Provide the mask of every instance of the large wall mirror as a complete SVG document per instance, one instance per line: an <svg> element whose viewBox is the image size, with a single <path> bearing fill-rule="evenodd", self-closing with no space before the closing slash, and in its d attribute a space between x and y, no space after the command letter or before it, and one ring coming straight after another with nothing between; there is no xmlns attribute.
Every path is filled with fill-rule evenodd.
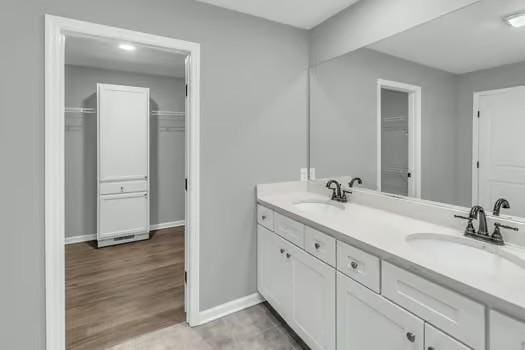
<svg viewBox="0 0 525 350"><path fill-rule="evenodd" d="M310 167L315 168L316 178L348 176L362 178L364 187L392 194L412 197L468 207L478 203L490 211L498 197L507 198L512 205L501 214L525 217L525 27L514 27L505 20L508 16L525 11L524 0L482 0L477 3L371 45L314 66L310 71Z"/></svg>

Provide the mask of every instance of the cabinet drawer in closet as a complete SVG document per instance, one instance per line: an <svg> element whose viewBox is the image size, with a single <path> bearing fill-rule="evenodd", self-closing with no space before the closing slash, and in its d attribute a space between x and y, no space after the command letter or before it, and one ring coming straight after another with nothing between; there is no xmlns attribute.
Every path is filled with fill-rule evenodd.
<svg viewBox="0 0 525 350"><path fill-rule="evenodd" d="M136 193L130 193L110 195L103 195L99 197L99 226L98 239L103 239L125 235L138 234L148 232L149 224L148 205L149 199L146 192L138 192Z"/></svg>
<svg viewBox="0 0 525 350"><path fill-rule="evenodd" d="M382 275L382 292L384 296L425 320L469 346L477 350L485 350L485 310L483 306L463 296L386 262L383 262Z"/></svg>
<svg viewBox="0 0 525 350"><path fill-rule="evenodd" d="M113 194L124 193L143 192L147 191L147 181L125 181L127 182L122 182L100 183L100 195Z"/></svg>

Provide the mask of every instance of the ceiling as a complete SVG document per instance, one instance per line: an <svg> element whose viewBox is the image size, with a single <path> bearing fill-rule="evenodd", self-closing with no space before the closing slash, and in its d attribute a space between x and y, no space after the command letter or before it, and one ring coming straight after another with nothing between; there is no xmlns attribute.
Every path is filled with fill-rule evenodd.
<svg viewBox="0 0 525 350"><path fill-rule="evenodd" d="M480 2L374 44L368 47L375 50L411 61L457 74L470 72L518 62L525 60L525 27L519 28L512 28L501 19L505 16L525 10L525 2L521 0L483 0Z"/></svg>
<svg viewBox="0 0 525 350"><path fill-rule="evenodd" d="M123 71L153 75L167 76L172 77L184 77L185 73L185 56L177 53L145 46L135 45L136 51L125 51L119 48L120 41L107 40L90 37L78 37L68 36L66 39L66 53L65 58L66 64L80 66Z"/></svg>
<svg viewBox="0 0 525 350"><path fill-rule="evenodd" d="M196 0L202 2L266 19L304 29L311 29L342 10L360 0L317 0L313 1L297 0Z"/></svg>

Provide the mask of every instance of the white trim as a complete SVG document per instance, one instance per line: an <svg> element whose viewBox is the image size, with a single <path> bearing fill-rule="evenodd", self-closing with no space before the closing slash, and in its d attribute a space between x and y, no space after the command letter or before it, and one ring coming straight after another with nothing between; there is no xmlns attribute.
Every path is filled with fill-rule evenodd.
<svg viewBox="0 0 525 350"><path fill-rule="evenodd" d="M245 297L240 298L223 304L206 310L201 312L201 324L207 323L220 318L253 306L258 304L264 302L264 298L258 293L254 293Z"/></svg>
<svg viewBox="0 0 525 350"><path fill-rule="evenodd" d="M96 241L97 239L97 235L95 234L86 234L88 235L83 235L67 237L65 239L65 243L66 245L84 242L91 241Z"/></svg>
<svg viewBox="0 0 525 350"><path fill-rule="evenodd" d="M45 270L46 302L46 350L65 350L65 290L64 223L65 219L64 160L64 136L65 132L64 119L64 75L65 35L72 34L122 40L150 46L160 47L176 52L188 55L191 59L189 70L190 76L188 116L186 120L188 166L187 219L186 234L188 262L188 302L187 320L191 326L197 325L199 321L199 256L200 210L199 206L200 192L200 44L123 29L60 17L45 15Z"/></svg>
<svg viewBox="0 0 525 350"><path fill-rule="evenodd" d="M180 220L176 221L163 223L155 224L150 225L150 231L163 229L170 228L184 226L185 224L185 220Z"/></svg>
<svg viewBox="0 0 525 350"><path fill-rule="evenodd" d="M377 161L377 177L376 182L378 191L381 191L381 127L381 89L385 88L398 91L407 92L409 96L409 114L408 118L409 130L409 163L408 167L412 179L409 183L409 187L408 192L410 197L421 198L421 96L422 92L420 86L382 79L377 79L377 109L376 113L377 117L376 123Z"/></svg>
<svg viewBox="0 0 525 350"><path fill-rule="evenodd" d="M84 242L90 241L97 240L97 234L87 234L85 235L71 236L65 238L65 243L66 245ZM158 230L177 227L184 226L186 221L180 220L178 221L169 222L163 223L150 225L150 231Z"/></svg>

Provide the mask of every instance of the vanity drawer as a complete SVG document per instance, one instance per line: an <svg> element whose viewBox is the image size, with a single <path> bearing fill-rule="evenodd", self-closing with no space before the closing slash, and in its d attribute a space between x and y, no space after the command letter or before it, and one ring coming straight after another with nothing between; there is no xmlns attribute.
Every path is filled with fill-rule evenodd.
<svg viewBox="0 0 525 350"><path fill-rule="evenodd" d="M376 293L380 293L380 262L379 258L339 241L337 243L337 269L341 272L367 287Z"/></svg>
<svg viewBox="0 0 525 350"><path fill-rule="evenodd" d="M300 247L304 247L304 235L305 227L303 224L286 217L278 213L274 213L274 231L281 236L291 242Z"/></svg>
<svg viewBox="0 0 525 350"><path fill-rule="evenodd" d="M452 336L477 350L485 350L485 314L483 306L459 294L449 290L418 276L395 266L389 263L383 262L382 275L382 295L417 315Z"/></svg>
<svg viewBox="0 0 525 350"><path fill-rule="evenodd" d="M445 350L471 350L471 349L455 340L434 327L427 323L425 326L425 349L436 350L444 349Z"/></svg>
<svg viewBox="0 0 525 350"><path fill-rule="evenodd" d="M142 180L140 181L126 181L122 182L100 183L100 195L113 194L124 193L143 192L147 191L147 182Z"/></svg>
<svg viewBox="0 0 525 350"><path fill-rule="evenodd" d="M307 226L305 228L305 250L316 257L330 265L335 267L336 259L335 257L336 253L336 242L335 238Z"/></svg>
<svg viewBox="0 0 525 350"><path fill-rule="evenodd" d="M257 222L261 225L272 231L274 230L274 214L273 210L272 210L260 205L257 205Z"/></svg>

